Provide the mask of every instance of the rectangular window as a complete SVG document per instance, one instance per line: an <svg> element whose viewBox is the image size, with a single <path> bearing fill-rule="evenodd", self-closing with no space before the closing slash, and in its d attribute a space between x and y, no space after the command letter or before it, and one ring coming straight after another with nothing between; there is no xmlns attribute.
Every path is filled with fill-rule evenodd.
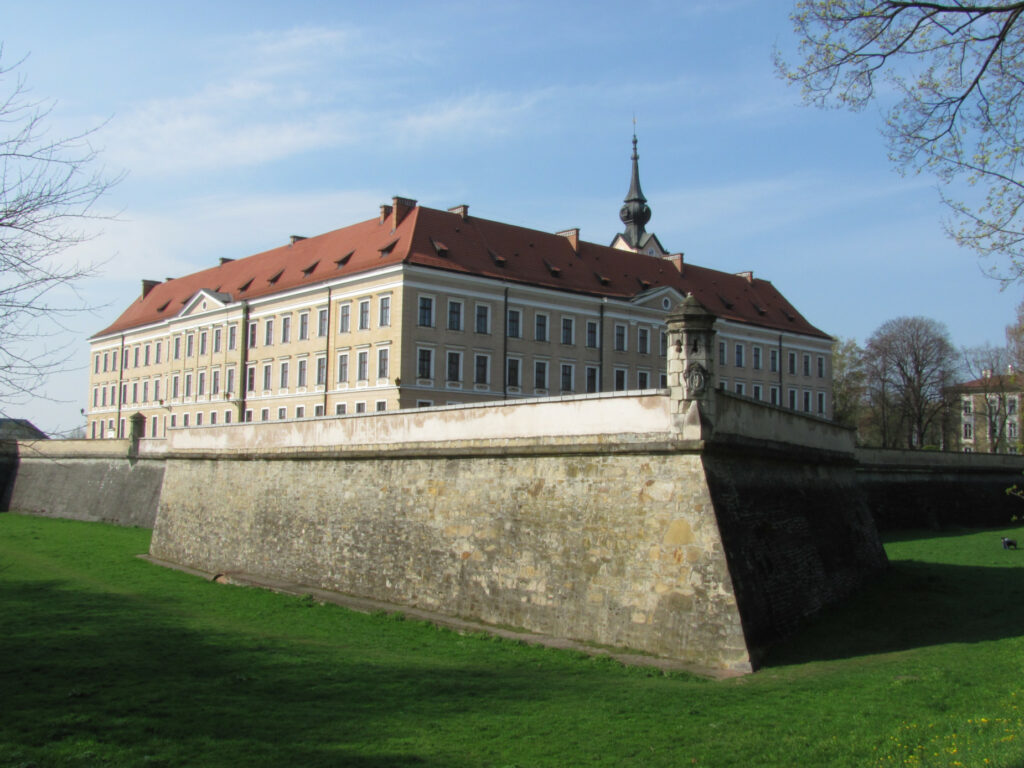
<svg viewBox="0 0 1024 768"><path fill-rule="evenodd" d="M289 362L281 362L279 373L279 389L287 389L289 385Z"/></svg>
<svg viewBox="0 0 1024 768"><path fill-rule="evenodd" d="M278 420L285 420L287 417L287 407L279 407L278 409L277 416Z"/></svg>
<svg viewBox="0 0 1024 768"><path fill-rule="evenodd" d="M207 353L207 337L208 335L205 331L200 333L199 340L199 354L204 357ZM136 365L137 363L137 354L136 356Z"/></svg>
<svg viewBox="0 0 1024 768"><path fill-rule="evenodd" d="M339 333L346 333L350 332L351 314L351 303L344 303L339 306Z"/></svg>
<svg viewBox="0 0 1024 768"><path fill-rule="evenodd" d="M274 323L273 319L267 319L265 322L264 346L272 346L274 342Z"/></svg>
<svg viewBox="0 0 1024 768"><path fill-rule="evenodd" d="M303 341L309 339L309 316L308 312L304 312L299 315L299 325L298 340Z"/></svg>
<svg viewBox="0 0 1024 768"><path fill-rule="evenodd" d="M237 325L234 324L228 327L228 350L232 350L236 349L237 345Z"/></svg>
<svg viewBox="0 0 1024 768"><path fill-rule="evenodd" d="M763 392L762 385L758 384L754 384L752 387L752 396L754 399L759 401L763 399Z"/></svg>
<svg viewBox="0 0 1024 768"><path fill-rule="evenodd" d="M173 359L178 361L181 357L181 337L177 335L174 339L173 350ZM106 366L104 364L104 370L106 370Z"/></svg>
<svg viewBox="0 0 1024 768"><path fill-rule="evenodd" d="M218 328L214 330L213 337L213 353L216 354L221 352L222 340L222 328ZM148 361L148 347L147 349L147 363ZM211 416L215 416L215 414L211 414Z"/></svg>
<svg viewBox="0 0 1024 768"><path fill-rule="evenodd" d="M817 392L817 414L824 416L826 411L826 404L825 393L821 392Z"/></svg>
<svg viewBox="0 0 1024 768"><path fill-rule="evenodd" d="M781 406L781 392L779 386L770 386L770 401L771 405L777 406Z"/></svg>
<svg viewBox="0 0 1024 768"><path fill-rule="evenodd" d="M368 330L370 327L370 300L366 299L359 302L358 330Z"/></svg>
<svg viewBox="0 0 1024 768"><path fill-rule="evenodd" d="M434 323L433 316L433 311L434 301L432 297L420 296L418 310L418 325L422 327L433 327Z"/></svg>
<svg viewBox="0 0 1024 768"><path fill-rule="evenodd" d="M388 379L389 375L389 349L385 348L378 350L377 369L377 378L380 380Z"/></svg>
<svg viewBox="0 0 1024 768"><path fill-rule="evenodd" d="M107 372L108 370L108 362L109 358L108 353L104 353L103 358L103 372Z"/></svg>
<svg viewBox="0 0 1024 768"><path fill-rule="evenodd" d="M1018 402L1016 397L1011 397L1007 399L1007 411L1008 415L1015 415L1017 412L1017 408Z"/></svg>
<svg viewBox="0 0 1024 768"><path fill-rule="evenodd" d="M547 342L549 340L548 335L548 315L539 313L535 313L535 341Z"/></svg>
<svg viewBox="0 0 1024 768"><path fill-rule="evenodd" d="M328 334L328 319L329 313L327 308L318 310L318 316L317 333L318 337L326 337Z"/></svg>
<svg viewBox="0 0 1024 768"><path fill-rule="evenodd" d="M347 411L347 405L344 403L336 403L336 415L346 415Z"/></svg>
<svg viewBox="0 0 1024 768"><path fill-rule="evenodd" d="M160 400L160 380L158 379L153 382L153 400L159 402Z"/></svg>
<svg viewBox="0 0 1024 768"><path fill-rule="evenodd" d="M818 378L824 378L825 374L825 360L824 356L819 355L817 358L817 374Z"/></svg>
<svg viewBox="0 0 1024 768"><path fill-rule="evenodd" d="M739 382L735 382L735 390L736 394L741 395L745 395L745 383Z"/></svg>
<svg viewBox="0 0 1024 768"><path fill-rule="evenodd" d="M475 332L481 334L490 334L490 309L489 305L483 304L477 304L475 310L476 314L475 321Z"/></svg>
<svg viewBox="0 0 1024 768"><path fill-rule="evenodd" d="M203 414L204 413L200 412L196 414L196 426L202 426L203 422Z"/></svg>
<svg viewBox="0 0 1024 768"><path fill-rule="evenodd" d="M462 357L461 353L448 351L447 356L447 372L446 381L452 383L456 383L461 381L461 371Z"/></svg>
<svg viewBox="0 0 1024 768"><path fill-rule="evenodd" d="M599 369L594 366L586 366L586 393L595 393L599 391L600 387L600 378Z"/></svg>
<svg viewBox="0 0 1024 768"><path fill-rule="evenodd" d="M660 355L664 358L667 354L667 349L668 339L666 331L662 330L659 333L660 340L659 341L659 345Z"/></svg>
<svg viewBox="0 0 1024 768"><path fill-rule="evenodd" d="M463 302L456 300L448 300L448 330L457 331L463 331Z"/></svg>
<svg viewBox="0 0 1024 768"><path fill-rule="evenodd" d="M477 354L475 357L474 370L475 368L474 379L474 383L480 385L485 385L489 383L489 355Z"/></svg>
<svg viewBox="0 0 1024 768"><path fill-rule="evenodd" d="M197 395L201 396L205 395L205 389L206 377L205 372L202 371L198 373L197 380Z"/></svg>
<svg viewBox="0 0 1024 768"><path fill-rule="evenodd" d="M194 343L195 339L194 334L188 334L186 337L186 357L191 357L194 355L195 347Z"/></svg>
<svg viewBox="0 0 1024 768"><path fill-rule="evenodd" d="M133 367L139 367L140 353L140 348L137 344L134 349L133 363Z"/></svg>
<svg viewBox="0 0 1024 768"><path fill-rule="evenodd" d="M349 357L348 353L340 353L338 357L337 370L337 381L340 383L347 383L349 376Z"/></svg>
<svg viewBox="0 0 1024 768"><path fill-rule="evenodd" d="M271 389L272 366L266 363L263 367L262 385L262 389L266 391Z"/></svg>
<svg viewBox="0 0 1024 768"><path fill-rule="evenodd" d="M639 371L637 375L637 384L639 389L649 389L649 373L645 371Z"/></svg>
<svg viewBox="0 0 1024 768"><path fill-rule="evenodd" d="M356 402L355 405L355 412L358 414L366 412L366 402Z"/></svg>
<svg viewBox="0 0 1024 768"><path fill-rule="evenodd" d="M614 389L617 391L623 391L627 389L627 372L625 369L617 368L614 371Z"/></svg>
<svg viewBox="0 0 1024 768"><path fill-rule="evenodd" d="M327 379L327 361L326 356L321 356L316 358L316 386L325 386Z"/></svg>
<svg viewBox="0 0 1024 768"><path fill-rule="evenodd" d="M183 420L182 422L184 427L188 427L189 425L190 414L186 413L184 414L183 415Z"/></svg>
<svg viewBox="0 0 1024 768"><path fill-rule="evenodd" d="M257 322L250 322L248 332L248 347L251 349L256 347L257 341Z"/></svg>
<svg viewBox="0 0 1024 768"><path fill-rule="evenodd" d="M727 366L727 359L726 342L719 342L718 353L719 360L718 361L720 366Z"/></svg>
<svg viewBox="0 0 1024 768"><path fill-rule="evenodd" d="M811 356L805 353L803 356L803 375L809 377L811 374Z"/></svg>
<svg viewBox="0 0 1024 768"><path fill-rule="evenodd" d="M189 398L192 394L192 374L186 374L184 378L184 396Z"/></svg>
<svg viewBox="0 0 1024 768"><path fill-rule="evenodd" d="M160 364L161 362L162 342L158 341L155 343L154 358L154 364Z"/></svg>
<svg viewBox="0 0 1024 768"><path fill-rule="evenodd" d="M433 351L429 349L424 349L420 348L417 354L417 376L421 379L433 379Z"/></svg>
<svg viewBox="0 0 1024 768"><path fill-rule="evenodd" d="M295 411L295 418L300 419L304 418L305 414L305 406L296 406Z"/></svg>
<svg viewBox="0 0 1024 768"><path fill-rule="evenodd" d="M561 320L561 344L572 345L575 343L574 325L574 319L570 317L563 317Z"/></svg>
<svg viewBox="0 0 1024 768"><path fill-rule="evenodd" d="M810 413L812 409L811 408L811 393L805 390L803 393L803 408L804 412Z"/></svg>
<svg viewBox="0 0 1024 768"><path fill-rule="evenodd" d="M641 354L649 354L650 351L649 346L649 329L643 328L638 328L637 347L637 351Z"/></svg>
<svg viewBox="0 0 1024 768"><path fill-rule="evenodd" d="M314 417L321 417L325 415L324 408L324 404L318 404L314 406Z"/></svg>
<svg viewBox="0 0 1024 768"><path fill-rule="evenodd" d="M132 384L132 402L137 404L138 400L138 382Z"/></svg>
<svg viewBox="0 0 1024 768"><path fill-rule="evenodd" d="M735 364L738 369L744 367L745 360L744 359L744 345L736 343L735 346Z"/></svg>
<svg viewBox="0 0 1024 768"><path fill-rule="evenodd" d="M389 327L391 324L391 297L381 297L379 300L379 327Z"/></svg>
<svg viewBox="0 0 1024 768"><path fill-rule="evenodd" d="M368 380L368 351L361 351L357 353L357 381L364 382Z"/></svg>
<svg viewBox="0 0 1024 768"><path fill-rule="evenodd" d="M560 386L561 392L570 393L574 391L574 366L570 364L562 364L560 368Z"/></svg>
<svg viewBox="0 0 1024 768"><path fill-rule="evenodd" d="M626 336L627 329L624 324L614 324L614 351L626 351L627 347L626 343L627 335Z"/></svg>
<svg viewBox="0 0 1024 768"><path fill-rule="evenodd" d="M797 389L790 388L788 391L789 408L795 411L797 408Z"/></svg>
<svg viewBox="0 0 1024 768"><path fill-rule="evenodd" d="M150 363L150 356L151 348L149 344L146 344L144 350L144 365L148 366Z"/></svg>
<svg viewBox="0 0 1024 768"><path fill-rule="evenodd" d="M968 422L963 424L963 438L968 440L973 439L973 427L972 423Z"/></svg>
<svg viewBox="0 0 1024 768"><path fill-rule="evenodd" d="M546 361L541 361L535 361L534 382L534 388L540 390L546 390L548 387L548 365Z"/></svg>
<svg viewBox="0 0 1024 768"><path fill-rule="evenodd" d="M265 408L260 410L260 421L265 422L269 420L269 408Z"/></svg>
<svg viewBox="0 0 1024 768"><path fill-rule="evenodd" d="M771 349L769 356L769 368L770 372L775 373L779 373L779 351L776 349Z"/></svg>
<svg viewBox="0 0 1024 768"><path fill-rule="evenodd" d="M376 412L382 412L386 411L387 407L387 402L384 400L378 400L375 404L375 408Z"/></svg>
<svg viewBox="0 0 1024 768"><path fill-rule="evenodd" d="M762 367L762 348L759 346L752 346L752 366L754 370L760 370Z"/></svg>
<svg viewBox="0 0 1024 768"><path fill-rule="evenodd" d="M94 361L94 373L99 373L100 369L100 361L101 357L97 354Z"/></svg>
<svg viewBox="0 0 1024 768"><path fill-rule="evenodd" d="M224 412L224 424L232 424L232 413L229 409Z"/></svg>
<svg viewBox="0 0 1024 768"><path fill-rule="evenodd" d="M788 371L790 375L796 375L797 357L795 352L788 352Z"/></svg>
<svg viewBox="0 0 1024 768"><path fill-rule="evenodd" d="M514 358L506 360L506 382L509 387L520 387L520 360Z"/></svg>
<svg viewBox="0 0 1024 768"><path fill-rule="evenodd" d="M297 387L302 388L307 386L307 374L308 362L305 358L298 361L297 374ZM298 411L296 415L298 416Z"/></svg>
<svg viewBox="0 0 1024 768"><path fill-rule="evenodd" d="M225 391L230 394L234 392L235 388L234 384L235 372L235 368L228 368L226 374L226 382Z"/></svg>
<svg viewBox="0 0 1024 768"><path fill-rule="evenodd" d="M220 393L220 370L215 370L212 372L211 387L211 394L216 395Z"/></svg>
<svg viewBox="0 0 1024 768"><path fill-rule="evenodd" d="M586 347L591 348L597 348L599 344L598 322L594 321L587 321L586 326Z"/></svg>
<svg viewBox="0 0 1024 768"><path fill-rule="evenodd" d="M507 336L513 338L517 338L521 337L521 311L516 309L510 309L507 313Z"/></svg>

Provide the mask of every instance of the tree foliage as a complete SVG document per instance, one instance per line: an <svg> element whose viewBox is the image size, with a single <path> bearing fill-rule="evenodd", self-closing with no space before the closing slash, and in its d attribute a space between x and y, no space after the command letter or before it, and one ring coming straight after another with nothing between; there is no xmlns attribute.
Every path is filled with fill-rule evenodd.
<svg viewBox="0 0 1024 768"><path fill-rule="evenodd" d="M798 0L791 16L799 41L800 61L793 67L777 55L777 68L786 79L800 85L807 103L862 109L886 86L894 88L898 98L885 117L891 156L902 168L933 171L944 184L961 177L981 190L979 198L966 201L944 190L943 199L956 215L946 230L960 243L985 256L1005 257L990 272L1006 282L1024 280L1024 183L1020 165L1024 159L1024 27L1021 22L1024 2L912 2L908 0Z"/></svg>
<svg viewBox="0 0 1024 768"><path fill-rule="evenodd" d="M20 62L8 67L0 63L0 410L35 394L47 375L65 366L71 350L63 340L67 318L85 309L73 290L76 284L93 273L94 267L67 258L66 250L88 238L83 229L86 221L99 218L93 209L98 199L118 180L97 169L97 151L89 144L94 131L58 138L50 137L47 125L53 105L33 100L19 71Z"/></svg>
<svg viewBox="0 0 1024 768"><path fill-rule="evenodd" d="M866 400L871 423L878 444L884 447L922 448L930 444L944 445L946 429L943 419L948 410L949 387L956 381L957 358L946 327L940 322L925 317L900 317L883 323L870 337L865 348Z"/></svg>
<svg viewBox="0 0 1024 768"><path fill-rule="evenodd" d="M837 338L833 345L832 369L833 373L833 418L837 423L853 427L857 427L862 417L866 382L864 351L854 339Z"/></svg>

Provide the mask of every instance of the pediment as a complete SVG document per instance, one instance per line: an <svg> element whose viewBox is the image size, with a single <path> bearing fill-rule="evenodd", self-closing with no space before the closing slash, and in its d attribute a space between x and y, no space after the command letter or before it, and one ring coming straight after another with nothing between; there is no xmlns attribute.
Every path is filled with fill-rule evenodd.
<svg viewBox="0 0 1024 768"><path fill-rule="evenodd" d="M203 314L207 312L218 310L223 308L231 303L231 295L207 289L202 289L186 302L183 308L179 314L179 317L185 317Z"/></svg>

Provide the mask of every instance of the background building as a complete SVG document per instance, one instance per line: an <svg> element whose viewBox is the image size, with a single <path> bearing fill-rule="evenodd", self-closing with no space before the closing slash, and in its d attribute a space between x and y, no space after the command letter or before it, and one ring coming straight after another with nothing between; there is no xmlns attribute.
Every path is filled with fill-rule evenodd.
<svg viewBox="0 0 1024 768"><path fill-rule="evenodd" d="M959 393L960 415L960 444L963 452L980 452L1017 454L1021 443L1020 420L1020 402L1024 386L1013 372L1002 375L988 375L962 384L954 389Z"/></svg>

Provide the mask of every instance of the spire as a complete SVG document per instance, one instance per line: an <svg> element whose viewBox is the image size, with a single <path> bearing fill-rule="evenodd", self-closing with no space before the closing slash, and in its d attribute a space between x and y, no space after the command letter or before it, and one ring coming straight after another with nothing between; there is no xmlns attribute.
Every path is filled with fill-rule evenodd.
<svg viewBox="0 0 1024 768"><path fill-rule="evenodd" d="M642 237L645 233L644 227L651 217L651 211L641 190L639 178L637 143L637 137L634 130L632 141L633 147L632 158L632 175L629 189L623 206L620 210L620 218L626 226L624 238L632 248L639 248Z"/></svg>

